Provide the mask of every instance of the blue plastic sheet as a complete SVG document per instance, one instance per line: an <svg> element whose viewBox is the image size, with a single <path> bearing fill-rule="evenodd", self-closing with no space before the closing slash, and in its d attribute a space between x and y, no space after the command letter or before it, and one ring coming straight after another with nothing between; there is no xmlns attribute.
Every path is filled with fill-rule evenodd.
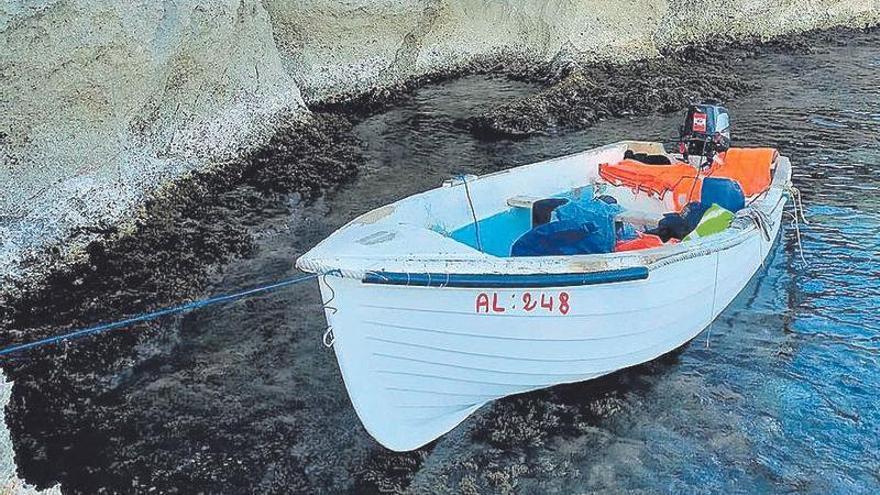
<svg viewBox="0 0 880 495"><path fill-rule="evenodd" d="M735 213L744 208L745 204L745 196L742 188L737 181L727 178L706 177L703 181L701 196L701 200L704 210L709 208L712 204L716 204L723 208Z"/></svg>
<svg viewBox="0 0 880 495"><path fill-rule="evenodd" d="M614 216L622 210L618 205L590 199L572 200L572 201L555 209L550 222L532 229L518 239L511 248L511 256L545 256L608 253L613 252L616 239Z"/></svg>

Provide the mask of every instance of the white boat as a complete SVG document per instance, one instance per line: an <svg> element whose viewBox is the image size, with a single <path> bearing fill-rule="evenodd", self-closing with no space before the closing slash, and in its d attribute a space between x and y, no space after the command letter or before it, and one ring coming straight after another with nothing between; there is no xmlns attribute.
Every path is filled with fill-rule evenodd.
<svg viewBox="0 0 880 495"><path fill-rule="evenodd" d="M779 155L772 165L772 182L766 191L751 198L726 231L696 240L636 251L566 256L511 257L495 251L511 244L508 227L492 227L491 222L505 216L511 222L529 222L531 200L603 188L626 210L621 215L653 221L672 208L670 194L664 198L601 182L598 165L620 161L627 150L663 154L662 144L626 141L567 156L478 177L461 178L359 216L298 259L297 266L304 271L325 274L319 280L333 346L351 401L365 428L381 445L399 452L417 448L446 433L487 402L506 396L560 384L588 380L652 360L681 346L697 336L734 299L761 266L778 233L791 175L790 160ZM461 240L461 233L474 228L475 218L483 229L481 250Z"/></svg>

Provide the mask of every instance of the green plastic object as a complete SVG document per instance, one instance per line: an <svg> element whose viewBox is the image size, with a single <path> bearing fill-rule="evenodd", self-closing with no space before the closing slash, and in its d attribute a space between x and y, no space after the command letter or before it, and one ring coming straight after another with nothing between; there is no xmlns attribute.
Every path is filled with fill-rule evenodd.
<svg viewBox="0 0 880 495"><path fill-rule="evenodd" d="M710 208L706 210L695 229L682 240L686 241L690 241L720 233L726 230L730 225L734 218L734 214L730 211L716 204L712 204Z"/></svg>

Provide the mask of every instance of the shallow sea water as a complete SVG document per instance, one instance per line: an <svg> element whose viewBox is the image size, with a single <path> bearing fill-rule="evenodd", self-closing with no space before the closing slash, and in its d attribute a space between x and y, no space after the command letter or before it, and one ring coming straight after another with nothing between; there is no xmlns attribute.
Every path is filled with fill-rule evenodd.
<svg viewBox="0 0 880 495"><path fill-rule="evenodd" d="M82 442L26 450L41 455L19 456L20 474L44 486L58 480L69 492L179 490L183 492L368 492L386 488L424 493L510 490L527 493L645 490L649 492L762 492L875 493L880 491L880 182L880 38L876 30L845 45L820 46L810 54L773 54L735 64L742 74L760 74L761 90L730 103L735 145L774 145L793 160L795 185L802 191L809 224L800 226L805 263L801 260L794 227L786 226L762 270L708 330L682 349L653 362L595 381L526 394L489 404L451 433L416 454L391 454L379 447L361 427L348 400L332 353L319 343L324 324L315 283L165 321L160 334L137 350L152 357L129 369L106 377L95 400L105 407L140 411L135 420L119 426L105 412ZM612 119L586 130L511 141L484 142L474 137L460 122L489 104L503 102L534 90L534 86L499 78L475 76L425 87L397 107L361 121L354 130L364 142L367 166L356 180L315 202L252 227L260 242L256 255L230 264L217 276L213 292L219 293L294 274L293 260L356 215L413 193L427 189L458 173L486 173L625 139L672 140L681 115Z"/></svg>

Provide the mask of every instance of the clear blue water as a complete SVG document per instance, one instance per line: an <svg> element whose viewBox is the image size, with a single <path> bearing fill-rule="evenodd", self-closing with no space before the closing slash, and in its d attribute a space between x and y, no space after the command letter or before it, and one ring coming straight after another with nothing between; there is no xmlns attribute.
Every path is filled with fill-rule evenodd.
<svg viewBox="0 0 880 495"><path fill-rule="evenodd" d="M761 74L762 89L741 100L730 102L735 146L775 146L794 161L794 184L802 190L810 225L800 225L805 262L801 261L794 227L787 224L762 270L713 325L679 353L596 382L560 387L499 401L483 409L423 454L408 489L418 493L455 492L472 482L490 493L514 487L518 493L628 491L687 493L738 492L877 493L880 489L880 182L880 36L875 32L844 46L821 46L811 54L769 56L740 63L739 73ZM433 185L460 172L481 173L572 152L631 137L663 140L675 135L681 115L609 120L590 130L518 141L486 143L475 140L453 123L476 110L489 94L499 99L497 88L512 88L509 82L471 78L424 89L409 103L359 125L373 169L357 183L327 201L339 219ZM367 466L400 462L401 456L378 452L368 456ZM388 469L380 479L394 479L396 471ZM335 415L327 423L352 419ZM405 162L422 164L416 173Z"/></svg>
<svg viewBox="0 0 880 495"><path fill-rule="evenodd" d="M808 54L774 55L730 63L739 74L759 74L762 89L730 104L735 145L773 145L794 161L794 184L802 190L810 225L800 226L805 262L801 261L794 227L786 226L762 270L709 329L677 353L600 380L511 397L488 405L453 431L419 453L396 454L383 450L362 429L348 400L333 355L319 343L324 327L316 286L305 286L166 321L159 336L143 343L133 365L98 378L94 404L95 423L80 438L114 434L99 457L114 461L77 472L52 473L57 460L89 451L81 444L58 446L33 459L18 459L22 475L65 482L93 493L107 472L137 475L140 489L175 486L185 492L216 491L339 493L390 490L418 493L501 492L534 493L791 493L880 493L880 158L880 34L876 30L843 43L829 43ZM669 139L677 131L680 115L608 120L589 130L511 141L480 142L457 123L487 104L521 96L534 88L501 79L472 77L424 88L398 107L361 122L355 130L364 141L368 167L356 181L312 204L253 227L261 245L255 255L224 267L210 292L217 293L293 274L292 260L356 215L439 183L461 173L483 173L565 154L626 138ZM125 425L114 424L114 409L141 412ZM63 424L64 411L44 411L61 417L52 424Z"/></svg>

